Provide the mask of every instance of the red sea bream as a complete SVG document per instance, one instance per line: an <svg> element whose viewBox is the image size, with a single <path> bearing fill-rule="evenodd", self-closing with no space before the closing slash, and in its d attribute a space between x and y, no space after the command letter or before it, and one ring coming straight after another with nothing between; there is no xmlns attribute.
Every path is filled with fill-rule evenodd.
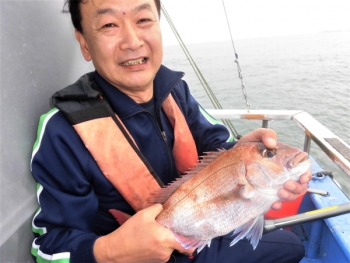
<svg viewBox="0 0 350 263"><path fill-rule="evenodd" d="M206 245L210 245L211 239L233 232L234 237L231 246L246 236L255 250L262 235L264 221L263 214L267 212L275 201L279 200L277 193L288 179L298 181L300 176L310 168L311 163L308 159L308 154L296 148L280 143L273 149L267 149L262 143L254 142L237 144L231 149L207 153L196 167L185 175L168 186L157 191L149 197L150 203L163 203L163 211L157 216L156 221L168 228L173 232L177 240L186 248L197 247L199 251ZM111 213L120 218L118 212L111 210Z"/></svg>

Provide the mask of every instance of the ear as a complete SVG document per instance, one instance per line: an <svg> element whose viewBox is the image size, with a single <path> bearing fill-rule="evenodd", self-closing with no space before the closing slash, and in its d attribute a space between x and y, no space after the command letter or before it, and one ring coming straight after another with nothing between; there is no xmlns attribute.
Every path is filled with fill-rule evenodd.
<svg viewBox="0 0 350 263"><path fill-rule="evenodd" d="M88 45L86 40L83 34L77 30L75 30L75 36L77 41L79 42L81 51L86 61L91 61L91 56L90 54Z"/></svg>

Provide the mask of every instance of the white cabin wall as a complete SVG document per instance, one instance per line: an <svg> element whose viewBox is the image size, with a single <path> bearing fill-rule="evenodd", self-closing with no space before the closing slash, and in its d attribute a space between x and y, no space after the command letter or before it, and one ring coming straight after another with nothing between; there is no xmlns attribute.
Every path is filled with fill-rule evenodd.
<svg viewBox="0 0 350 263"><path fill-rule="evenodd" d="M50 109L49 100L54 92L74 82L83 74L93 70L92 64L84 61L74 37L74 31L69 15L61 12L65 1L22 1L6 1L0 0L1 35L0 78L1 97L0 114L1 120L0 133L1 146L0 159L1 163L0 186L0 262L32 262L30 251L33 235L31 231L31 220L38 206L36 198L36 185L31 175L30 164L32 149L35 140L39 117Z"/></svg>

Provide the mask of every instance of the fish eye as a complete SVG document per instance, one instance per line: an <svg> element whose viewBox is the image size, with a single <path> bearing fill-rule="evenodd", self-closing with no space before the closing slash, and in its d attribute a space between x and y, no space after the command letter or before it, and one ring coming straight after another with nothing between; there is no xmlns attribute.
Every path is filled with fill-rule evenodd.
<svg viewBox="0 0 350 263"><path fill-rule="evenodd" d="M266 149L268 148L264 149L263 154L262 152L263 157L272 158L276 153L277 149Z"/></svg>

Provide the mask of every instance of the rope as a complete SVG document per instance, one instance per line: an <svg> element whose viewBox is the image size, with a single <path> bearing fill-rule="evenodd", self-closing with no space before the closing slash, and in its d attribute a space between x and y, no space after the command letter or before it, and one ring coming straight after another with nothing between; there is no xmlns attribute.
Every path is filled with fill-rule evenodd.
<svg viewBox="0 0 350 263"><path fill-rule="evenodd" d="M223 5L226 19L229 30L230 35L231 39L231 41L235 55L236 59L238 59L238 54L236 52L234 43L232 35L230 26L226 10L224 2L224 0L222 0Z"/></svg>
<svg viewBox="0 0 350 263"><path fill-rule="evenodd" d="M162 2L161 4L161 9L163 14L167 20L171 28L181 47L184 52L194 71L201 83L206 93L209 98L215 109L222 109L222 107L209 85L202 74L187 48L179 34L175 26L165 8ZM240 137L232 124L229 120L223 118L222 122L227 126L234 136L235 138L239 139Z"/></svg>
<svg viewBox="0 0 350 263"><path fill-rule="evenodd" d="M238 55L235 49L234 43L233 39L229 22L225 6L224 1L225 0L222 0L222 2L224 9L225 14L227 23L228 26L231 39L231 41L235 55L235 61L233 61L237 64L238 76L241 80L241 86L242 92L246 102L246 106L248 113L250 110L250 103L248 103L248 98L247 94L246 87L243 81L243 77L238 59Z"/></svg>

